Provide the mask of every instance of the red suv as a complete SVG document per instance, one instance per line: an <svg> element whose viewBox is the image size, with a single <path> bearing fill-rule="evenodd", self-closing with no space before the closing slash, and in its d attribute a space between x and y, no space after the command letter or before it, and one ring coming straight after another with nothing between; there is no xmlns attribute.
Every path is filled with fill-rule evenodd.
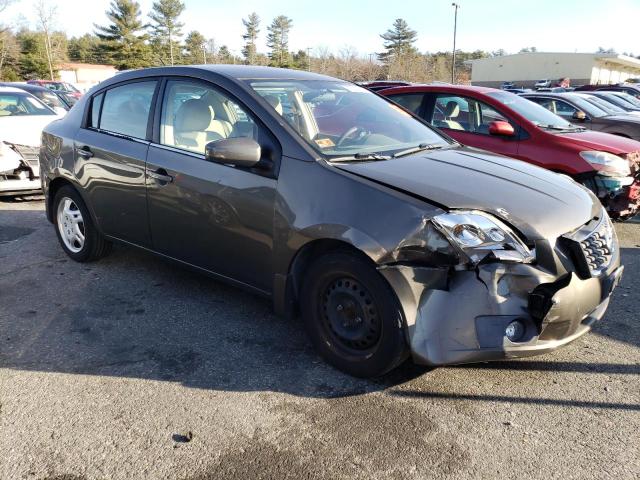
<svg viewBox="0 0 640 480"><path fill-rule="evenodd" d="M598 196L613 218L626 219L635 215L640 207L640 142L610 134L595 132L570 123L539 105L512 93L490 88L453 85L448 86L414 85L381 90L380 94L392 99L401 106L443 131L460 143L523 160L560 173L566 174L588 187Z"/></svg>

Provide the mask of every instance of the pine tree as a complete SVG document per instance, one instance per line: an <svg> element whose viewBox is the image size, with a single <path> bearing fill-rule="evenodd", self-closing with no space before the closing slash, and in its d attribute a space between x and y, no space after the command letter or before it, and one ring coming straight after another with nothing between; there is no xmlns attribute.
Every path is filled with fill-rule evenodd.
<svg viewBox="0 0 640 480"><path fill-rule="evenodd" d="M185 25L178 20L185 8L185 4L178 0L159 0L153 3L152 10L149 16L153 23L151 26L152 36L152 45L158 49L160 54L159 59L161 63L175 65L175 55L179 50L179 39L182 35L181 29Z"/></svg>
<svg viewBox="0 0 640 480"><path fill-rule="evenodd" d="M388 64L405 56L417 54L417 51L413 45L417 38L417 32L410 29L406 21L400 18L395 20L392 29L388 29L385 33L380 35L384 42L384 47L386 51L378 54L380 60Z"/></svg>
<svg viewBox="0 0 640 480"><path fill-rule="evenodd" d="M280 15L274 19L268 29L267 44L271 51L269 55L272 63L272 65L280 67L288 66L290 54L288 48L288 38L290 30L293 24L292 20L284 15Z"/></svg>
<svg viewBox="0 0 640 480"><path fill-rule="evenodd" d="M115 65L120 69L128 69L145 67L149 65L149 48L146 42L147 36L144 32L145 25L142 24L140 6L135 0L112 0L110 8L105 14L112 23L106 26L94 25L96 35L102 42L96 55L106 57L105 60Z"/></svg>
<svg viewBox="0 0 640 480"><path fill-rule="evenodd" d="M184 62L187 64L198 64L207 63L206 52L205 48L206 40L204 36L199 31L190 31L185 40L184 51Z"/></svg>
<svg viewBox="0 0 640 480"><path fill-rule="evenodd" d="M245 58L246 63L250 65L254 64L257 51L256 44L257 37L260 31L259 27L260 23L260 17L254 12L249 15L247 19L243 19L242 22L247 32L242 36L245 41L245 44L242 50L242 53Z"/></svg>

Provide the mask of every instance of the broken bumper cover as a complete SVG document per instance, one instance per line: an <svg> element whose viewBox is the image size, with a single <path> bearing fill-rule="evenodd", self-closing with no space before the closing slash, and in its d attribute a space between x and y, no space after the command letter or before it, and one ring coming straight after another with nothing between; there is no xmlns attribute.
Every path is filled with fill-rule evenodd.
<svg viewBox="0 0 640 480"><path fill-rule="evenodd" d="M616 251L606 271L595 277L583 279L572 271L559 271L553 274L534 265L497 263L480 264L475 271L450 271L443 269L400 265L380 267L380 271L394 288L403 307L407 323L408 339L414 361L421 364L438 365L466 363L531 356L546 353L569 343L589 331L594 323L602 318L606 311L611 293L618 283L622 274L619 255ZM522 335L516 342L509 341L505 333L506 327L517 319L524 327Z"/></svg>

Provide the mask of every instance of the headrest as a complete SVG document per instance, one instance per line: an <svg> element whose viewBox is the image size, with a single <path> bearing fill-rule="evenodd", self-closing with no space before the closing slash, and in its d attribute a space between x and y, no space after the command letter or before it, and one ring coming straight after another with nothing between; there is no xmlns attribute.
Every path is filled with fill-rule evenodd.
<svg viewBox="0 0 640 480"><path fill-rule="evenodd" d="M445 112L445 116L448 117L456 117L459 115L460 109L459 105L457 102L453 101L449 101L446 105Z"/></svg>
<svg viewBox="0 0 640 480"><path fill-rule="evenodd" d="M186 100L177 110L175 116L175 129L180 132L197 131L205 131L210 125L212 118L212 113L207 103L199 99Z"/></svg>
<svg viewBox="0 0 640 480"><path fill-rule="evenodd" d="M274 108L279 115L283 115L283 109L282 104L279 98L275 95L265 95L263 98Z"/></svg>

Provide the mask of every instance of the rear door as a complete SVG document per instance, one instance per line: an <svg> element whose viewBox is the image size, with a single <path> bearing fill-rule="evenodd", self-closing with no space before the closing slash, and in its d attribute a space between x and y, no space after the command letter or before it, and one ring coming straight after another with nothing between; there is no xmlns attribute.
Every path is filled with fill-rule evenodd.
<svg viewBox="0 0 640 480"><path fill-rule="evenodd" d="M148 222L145 175L145 164L149 143L148 139L151 131L150 114L159 81L152 79L120 84L92 96L90 110L85 126L80 128L75 138L76 174L85 191L100 227L105 234L136 244L147 247L151 245Z"/></svg>
<svg viewBox="0 0 640 480"><path fill-rule="evenodd" d="M158 101L155 141L150 146L147 159L149 221L155 250L168 256L208 270L264 291L271 291L273 274L272 262L274 207L277 183L276 176L280 153L279 144L262 123L227 92L210 83L187 79L167 79L162 100ZM204 154L206 143L220 139L241 136L253 138L261 145L264 160L272 167L247 169L206 161Z"/></svg>

